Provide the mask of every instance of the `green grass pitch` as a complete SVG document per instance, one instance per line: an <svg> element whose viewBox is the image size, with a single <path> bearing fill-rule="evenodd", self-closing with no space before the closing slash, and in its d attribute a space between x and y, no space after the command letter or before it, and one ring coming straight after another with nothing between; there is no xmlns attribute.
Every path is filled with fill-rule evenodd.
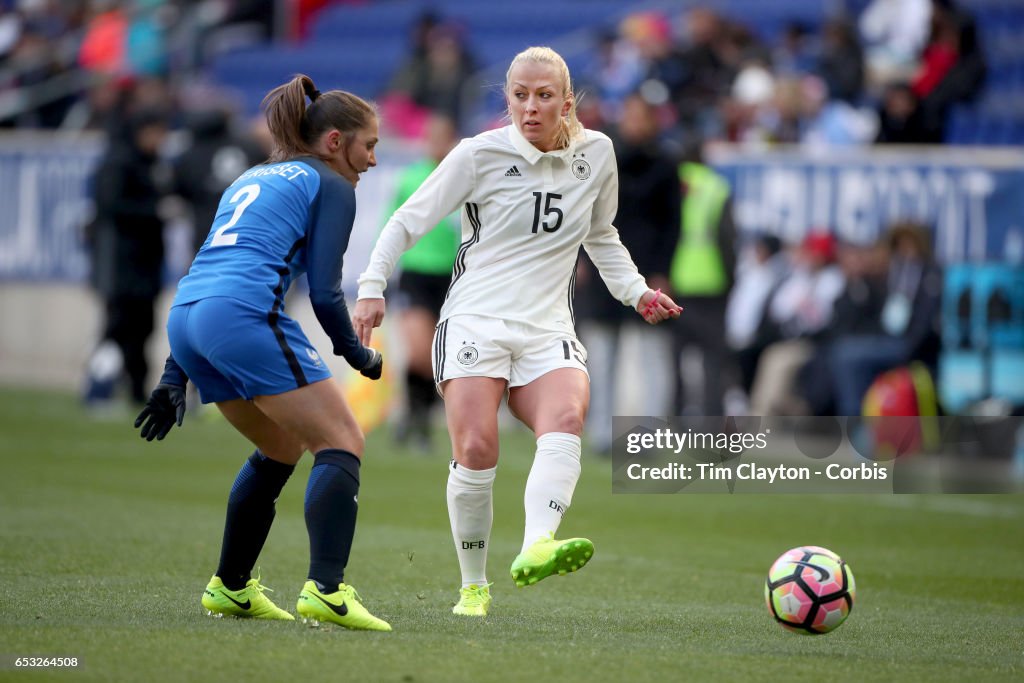
<svg viewBox="0 0 1024 683"><path fill-rule="evenodd" d="M129 417L117 422L89 420L72 396L42 392L0 389L0 681L394 681L399 683L466 681L938 681L1024 680L1024 498L1017 496L895 496L611 495L610 461L585 456L583 475L560 535L589 535L598 551L584 571L517 590L507 572L521 542L522 492L532 455L532 439L522 429L503 436L489 567L495 604L486 620L458 618L449 613L457 595L458 575L444 500L447 453L440 436L432 456L401 451L382 429L368 437L356 541L346 579L359 589L368 608L394 625L392 634L355 633L336 628L207 618L199 606L200 592L216 567L226 496L249 446L222 421L189 418L162 443L144 443L131 429ZM762 599L763 580L770 564L784 550L802 544L822 545L842 554L855 573L859 595L849 620L832 635L809 637L788 633L771 621ZM300 465L278 504L277 521L258 564L277 604L292 611L309 560L301 507L309 458ZM13 656L74 656L82 663L77 669L24 671L13 667Z"/></svg>

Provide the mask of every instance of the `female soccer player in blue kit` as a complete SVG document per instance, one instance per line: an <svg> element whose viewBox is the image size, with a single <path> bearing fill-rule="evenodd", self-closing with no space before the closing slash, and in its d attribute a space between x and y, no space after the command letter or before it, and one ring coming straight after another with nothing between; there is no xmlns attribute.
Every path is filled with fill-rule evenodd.
<svg viewBox="0 0 1024 683"><path fill-rule="evenodd" d="M209 234L186 276L181 280L166 324L171 350L163 376L136 422L146 440L162 439L175 421L181 425L187 379L194 381L203 403L215 402L228 421L257 447L238 474L230 494L219 567L203 593L201 603L211 614L286 620L295 619L263 594L264 586L250 575L273 522L276 499L306 449L315 457L306 492L305 513L311 555L308 579L298 596L297 611L303 617L356 629L391 631L390 625L368 613L343 575L349 557L356 520L360 464L365 439L330 372L297 323L284 313L284 295L294 278L306 271L314 313L333 343L333 352L372 380L381 377L381 354L362 345L355 335L340 286L343 255L348 245L356 208L354 189L361 173L376 165L374 150L378 137L377 115L370 103L340 89L320 93L307 76L299 76L269 92L263 103L275 147L267 163L247 170L225 191Z"/></svg>

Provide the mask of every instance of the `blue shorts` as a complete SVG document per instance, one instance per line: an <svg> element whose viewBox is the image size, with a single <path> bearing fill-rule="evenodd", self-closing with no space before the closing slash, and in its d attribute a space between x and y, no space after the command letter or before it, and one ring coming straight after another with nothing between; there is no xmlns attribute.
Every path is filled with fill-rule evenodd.
<svg viewBox="0 0 1024 683"><path fill-rule="evenodd" d="M220 402L240 398L251 400L254 396L279 394L331 377L331 372L308 340L297 322L282 313L273 313L230 297L214 297L172 307L168 318L167 329L172 355L198 389L202 403Z"/></svg>

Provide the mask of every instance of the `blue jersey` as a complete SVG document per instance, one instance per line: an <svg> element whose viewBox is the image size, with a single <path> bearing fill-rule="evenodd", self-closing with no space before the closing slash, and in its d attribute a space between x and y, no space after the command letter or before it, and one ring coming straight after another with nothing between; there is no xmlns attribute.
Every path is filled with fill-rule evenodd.
<svg viewBox="0 0 1024 683"><path fill-rule="evenodd" d="M186 276L179 283L173 306L179 306L214 297L232 297L276 316L283 312L284 296L294 278L307 272L314 312L333 344L335 354L344 356L354 367L361 367L370 357L355 335L341 289L342 259L349 242L356 206L353 186L319 159L304 157L292 161L256 166L246 171L224 191L211 230Z"/></svg>

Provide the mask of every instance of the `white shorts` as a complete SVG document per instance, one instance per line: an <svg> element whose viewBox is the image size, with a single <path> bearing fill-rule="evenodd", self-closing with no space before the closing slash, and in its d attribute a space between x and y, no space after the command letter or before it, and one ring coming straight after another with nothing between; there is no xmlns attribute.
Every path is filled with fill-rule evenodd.
<svg viewBox="0 0 1024 683"><path fill-rule="evenodd" d="M455 315L438 324L434 334L432 364L436 386L441 394L444 381L465 377L493 377L507 380L509 388L525 385L553 370L563 368L576 368L586 373L586 350L574 334L547 331L525 323L475 315Z"/></svg>

